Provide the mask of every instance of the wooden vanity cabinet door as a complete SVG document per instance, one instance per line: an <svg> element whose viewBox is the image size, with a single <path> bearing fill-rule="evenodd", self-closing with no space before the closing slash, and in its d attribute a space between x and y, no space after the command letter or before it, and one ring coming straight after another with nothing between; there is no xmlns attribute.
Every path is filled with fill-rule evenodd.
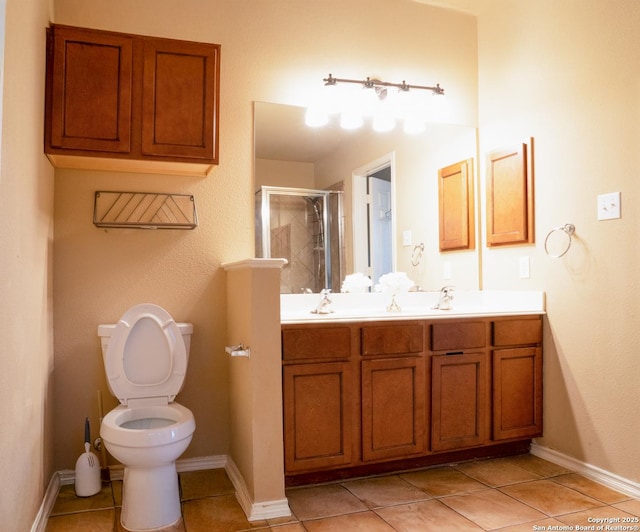
<svg viewBox="0 0 640 532"><path fill-rule="evenodd" d="M142 119L142 155L203 159L217 163L219 76L219 45L215 45L153 38L145 38L144 44L143 102Z"/></svg>
<svg viewBox="0 0 640 532"><path fill-rule="evenodd" d="M483 320L442 320L431 324L431 347L432 351L462 352L465 350L484 348L487 344L487 323Z"/></svg>
<svg viewBox="0 0 640 532"><path fill-rule="evenodd" d="M292 362L307 363L315 361L322 362L342 360L346 360L351 357L355 342L353 328L348 325L294 326L283 327L282 334L282 340L283 362Z"/></svg>
<svg viewBox="0 0 640 532"><path fill-rule="evenodd" d="M511 349L499 349L493 351L493 440L501 440L516 438L540 436L542 431L542 351L539 347L523 347Z"/></svg>
<svg viewBox="0 0 640 532"><path fill-rule="evenodd" d="M363 356L379 356L390 355L394 356L403 355L420 354L424 351L425 339L425 326L421 323L406 323L402 324L364 326L361 331L361 352Z"/></svg>
<svg viewBox="0 0 640 532"><path fill-rule="evenodd" d="M487 154L487 167L486 190L487 206L486 210L487 246L534 243L534 207L533 184L533 138L527 143L522 143L512 147L496 150Z"/></svg>
<svg viewBox="0 0 640 532"><path fill-rule="evenodd" d="M439 212L439 251L446 251L475 248L474 198L473 175L473 159L468 159L438 170Z"/></svg>
<svg viewBox="0 0 640 532"><path fill-rule="evenodd" d="M432 451L441 451L485 445L488 441L490 417L489 408L489 386L490 378L487 352L472 353L432 356L432 409L431 422L432 426L431 445Z"/></svg>
<svg viewBox="0 0 640 532"><path fill-rule="evenodd" d="M131 151L133 51L133 39L125 35L77 28L54 26L48 33L50 53L48 73L50 90L47 118L49 122L48 133L45 142L45 152L49 147L83 151L125 154Z"/></svg>
<svg viewBox="0 0 640 532"><path fill-rule="evenodd" d="M283 389L285 473L289 474L305 471L329 469L341 466L348 466L352 462L353 420L353 392L357 387L354 381L350 364L345 362L332 362L328 363L298 364L283 366Z"/></svg>
<svg viewBox="0 0 640 532"><path fill-rule="evenodd" d="M362 360L362 449L364 461L380 460L392 458L402 458L425 451L426 410L425 405L425 359L423 356Z"/></svg>

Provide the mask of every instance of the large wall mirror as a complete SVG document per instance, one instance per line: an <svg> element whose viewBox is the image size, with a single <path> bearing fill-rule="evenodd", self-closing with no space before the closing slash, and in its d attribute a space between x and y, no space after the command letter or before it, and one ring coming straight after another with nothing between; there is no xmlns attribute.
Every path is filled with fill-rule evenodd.
<svg viewBox="0 0 640 532"><path fill-rule="evenodd" d="M338 292L345 275L360 271L370 276L375 284L379 275L392 271L404 271L423 290L436 290L445 283L464 289L479 289L479 249L440 253L439 248L438 205L438 169L462 160L476 157L476 128L455 125L430 124L425 133L409 136L400 130L383 133L374 132L367 124L358 130L346 130L331 124L322 128L309 128L304 123L304 108L288 105L256 102L254 107L256 220L256 257L285 257L289 264L283 269L281 291L285 293L316 292L325 287Z"/></svg>

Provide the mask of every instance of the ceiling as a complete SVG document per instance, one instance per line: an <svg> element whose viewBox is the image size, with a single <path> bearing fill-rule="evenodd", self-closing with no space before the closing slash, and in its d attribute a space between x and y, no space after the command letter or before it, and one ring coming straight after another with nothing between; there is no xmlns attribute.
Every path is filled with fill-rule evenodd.
<svg viewBox="0 0 640 532"><path fill-rule="evenodd" d="M255 107L255 158L301 162L313 162L334 151L339 146L349 141L356 135L362 135L362 129L355 132L342 129L337 124L316 128L312 128L305 125L304 120L305 108L287 105L256 102Z"/></svg>

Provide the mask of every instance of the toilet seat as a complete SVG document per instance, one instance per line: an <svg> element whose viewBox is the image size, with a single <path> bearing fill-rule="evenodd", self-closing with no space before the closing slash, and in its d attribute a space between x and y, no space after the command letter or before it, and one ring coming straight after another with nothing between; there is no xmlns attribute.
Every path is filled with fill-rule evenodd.
<svg viewBox="0 0 640 532"><path fill-rule="evenodd" d="M124 446L130 449L138 448L143 449L168 445L191 437L195 430L195 420L192 412L181 404L174 402L167 405L157 406L128 407L121 404L105 415L101 423L100 435L109 446L117 445ZM147 420L161 420L165 422L161 425L148 427L136 427L130 425L140 422L145 426Z"/></svg>
<svg viewBox="0 0 640 532"><path fill-rule="evenodd" d="M130 308L119 320L111 336L105 356L105 368L109 385L113 393L123 405L165 405L173 401L183 384L187 366L187 354L181 334L176 323L167 311L157 305L149 304L141 304Z"/></svg>

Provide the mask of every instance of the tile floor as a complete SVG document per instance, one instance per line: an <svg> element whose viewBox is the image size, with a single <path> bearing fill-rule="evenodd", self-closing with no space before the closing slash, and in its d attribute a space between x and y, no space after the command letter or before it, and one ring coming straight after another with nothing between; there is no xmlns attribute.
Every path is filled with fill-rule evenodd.
<svg viewBox="0 0 640 532"><path fill-rule="evenodd" d="M169 530L185 532L224 532L266 530L281 532L367 532L490 531L578 530L577 525L598 527L594 519L607 520L610 527L629 525L639 530L640 499L633 499L532 455L478 461L431 468L424 470L289 489L287 495L294 516L248 523L235 497L232 485L223 469L181 473L180 480L183 508L183 523ZM63 486L48 521L46 532L110 532L123 530L119 524L122 484L115 480L94 497L76 498L73 485Z"/></svg>

